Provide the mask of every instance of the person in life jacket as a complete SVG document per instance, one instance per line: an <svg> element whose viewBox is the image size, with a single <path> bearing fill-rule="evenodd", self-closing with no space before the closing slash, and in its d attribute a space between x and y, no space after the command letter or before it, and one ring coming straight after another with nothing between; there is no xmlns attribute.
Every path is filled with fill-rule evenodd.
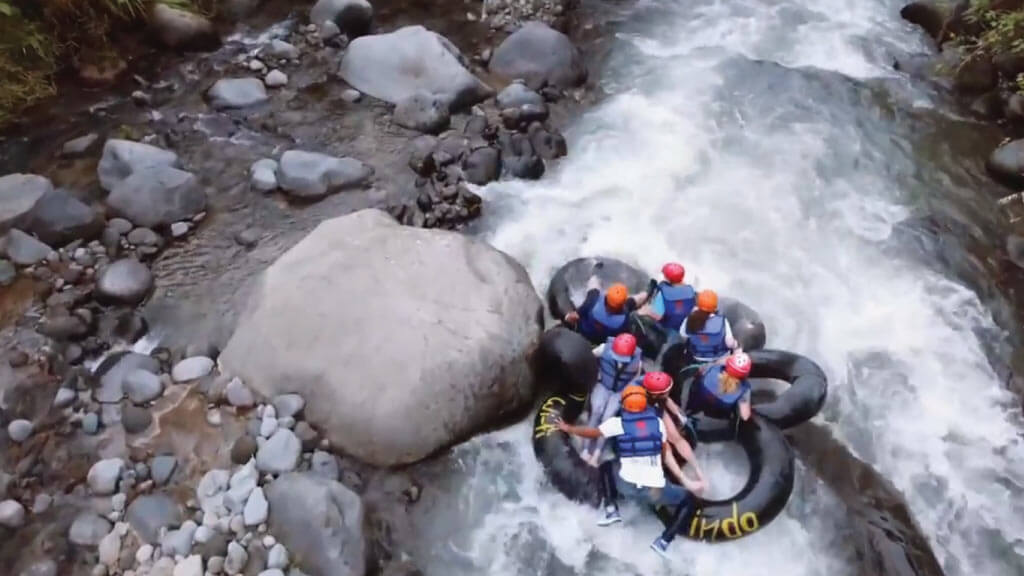
<svg viewBox="0 0 1024 576"><path fill-rule="evenodd" d="M737 341L733 336L730 323L726 317L717 313L718 307L718 296L713 290L703 290L697 295L696 304L696 309L692 311L680 328L680 333L686 342L687 352L691 360L697 364L714 362L733 352L742 351Z"/></svg>
<svg viewBox="0 0 1024 576"><path fill-rule="evenodd" d="M670 506L676 509L673 524L681 524L692 506L691 491L699 495L705 487L701 481L688 478L682 471L667 441L667 432L654 407L648 404L646 391L642 386L630 385L623 390L621 399L622 409L621 416L608 419L596 428L570 425L562 420L556 424L564 432L586 438L613 438L617 457L611 464L611 469L614 474L616 492L621 495L643 501L654 506ZM675 530L671 534L668 529L650 546L663 557L679 526L675 526ZM670 471L682 485L666 480L662 459ZM617 507L612 503L611 508L617 511ZM606 514L610 511L606 502Z"/></svg>
<svg viewBox="0 0 1024 576"><path fill-rule="evenodd" d="M704 477L697 461L691 445L681 433L680 428L690 424L689 420L682 410L669 396L674 383L670 375L664 372L652 372L645 374L641 384L647 392L649 401L655 408L667 431L667 440L683 458L686 463L691 463L698 478L703 481Z"/></svg>
<svg viewBox="0 0 1024 576"><path fill-rule="evenodd" d="M607 338L616 336L627 331L629 315L636 310L638 302L645 302L648 294L644 292L631 296L626 286L620 283L612 284L602 296L599 286L599 280L593 276L588 283L588 289L584 302L575 310L568 312L563 319L567 324L575 325L580 334L596 345L603 343Z"/></svg>
<svg viewBox="0 0 1024 576"><path fill-rule="evenodd" d="M751 387L747 379L752 370L752 361L747 353L738 353L730 356L722 363L709 364L700 369L692 382L686 411L689 413L702 412L714 418L734 418L738 416L740 420L746 421L750 418L752 411L750 400Z"/></svg>
<svg viewBox="0 0 1024 576"><path fill-rule="evenodd" d="M662 269L664 280L657 282L651 279L651 287L649 291L652 295L648 303L640 312L656 320L662 326L673 333L678 331L695 306L696 302L696 293L692 286L684 283L685 269L680 263L671 262L664 265Z"/></svg>
<svg viewBox="0 0 1024 576"><path fill-rule="evenodd" d="M625 333L612 338L608 338L606 342L593 350L598 359L599 371L597 380L590 395L590 414L587 426L594 427L617 414L620 408L620 399L622 390L633 381L639 378L642 370L642 351L637 345L636 338L631 334ZM597 468L605 441L603 437L586 442L581 454L585 461Z"/></svg>

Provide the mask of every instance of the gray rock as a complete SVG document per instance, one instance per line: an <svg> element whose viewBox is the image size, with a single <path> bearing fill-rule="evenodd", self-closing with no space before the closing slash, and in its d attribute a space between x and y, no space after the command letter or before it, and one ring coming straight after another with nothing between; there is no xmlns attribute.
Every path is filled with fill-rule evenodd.
<svg viewBox="0 0 1024 576"><path fill-rule="evenodd" d="M529 131L529 137L532 148L542 159L549 160L559 158L565 156L567 152L567 144L563 135L548 130L534 124Z"/></svg>
<svg viewBox="0 0 1024 576"><path fill-rule="evenodd" d="M362 92L394 104L418 92L422 92L441 97L453 113L484 100L493 94L493 90L468 71L460 61L464 59L453 44L445 38L421 26L407 26L390 33L359 37L350 43L342 59L340 74L347 83Z"/></svg>
<svg viewBox="0 0 1024 576"><path fill-rule="evenodd" d="M24 525L25 519L25 509L18 501L9 499L0 502L0 525L12 529L17 529Z"/></svg>
<svg viewBox="0 0 1024 576"><path fill-rule="evenodd" d="M586 81L586 72L583 60L579 51L565 35L540 22L528 22L504 40L494 52L489 62L490 71L511 79L521 78L531 85L547 84L563 88L575 87Z"/></svg>
<svg viewBox="0 0 1024 576"><path fill-rule="evenodd" d="M112 192L116 186L133 174L145 168L160 167L175 167L179 165L179 160L177 154L151 145L125 140L118 140L114 139L106 141L98 168L98 174L101 185L105 190Z"/></svg>
<svg viewBox="0 0 1024 576"><path fill-rule="evenodd" d="M163 392L163 384L159 376L146 370L137 369L129 372L124 376L122 383L122 388L132 402L136 404L145 404L159 398Z"/></svg>
<svg viewBox="0 0 1024 576"><path fill-rule="evenodd" d="M9 286L14 282L17 276L17 270L11 262L5 259L0 259L0 286Z"/></svg>
<svg viewBox="0 0 1024 576"><path fill-rule="evenodd" d="M168 483L176 468L177 464L177 460L174 456L166 455L153 457L150 465L151 475L155 485L159 487Z"/></svg>
<svg viewBox="0 0 1024 576"><path fill-rule="evenodd" d="M246 228L235 235L234 239L238 244L247 248L251 248L257 244L260 238L260 232L254 228Z"/></svg>
<svg viewBox="0 0 1024 576"><path fill-rule="evenodd" d="M412 463L490 426L503 415L522 409L532 401L535 388L526 357L539 341L541 304L527 272L507 255L478 240L455 233L402 226L381 210L364 210L324 222L265 271L219 360L225 372L238 375L259 394L270 397L283 393L299 393L306 401L303 417L329 438L331 446L377 467ZM383 342L373 360L350 355L344 357L346 370L338 371L339 350L354 350L369 342ZM324 325L365 327L359 331L322 331ZM417 302L395 307L411 289L418 295ZM367 327L400 325L404 330L375 333ZM360 302L360 306L338 307L339 300ZM460 334L459 346L450 346L451 333ZM302 366L303 378L295 378L295 366ZM435 321L443 315L444 327Z"/></svg>
<svg viewBox="0 0 1024 576"><path fill-rule="evenodd" d="M257 105L265 102L269 99L263 82L257 78L245 77L247 78L227 78L218 80L208 91L207 95L213 107L219 109L229 109L242 108Z"/></svg>
<svg viewBox="0 0 1024 576"><path fill-rule="evenodd" d="M107 227L114 230L118 235L123 236L129 233L135 226L128 220L121 218L112 218L107 223Z"/></svg>
<svg viewBox="0 0 1024 576"><path fill-rule="evenodd" d="M277 69L274 69L267 73L264 78L264 82L267 87L274 88L282 87L287 85L289 78L285 73Z"/></svg>
<svg viewBox="0 0 1024 576"><path fill-rule="evenodd" d="M341 96L342 100L350 103L354 103L358 102L361 98L361 93L357 90L351 89L347 89L342 92Z"/></svg>
<svg viewBox="0 0 1024 576"><path fill-rule="evenodd" d="M204 356L195 356L181 360L175 364L172 370L171 374L174 381L179 383L197 380L207 375L213 370L214 362L211 358Z"/></svg>
<svg viewBox="0 0 1024 576"><path fill-rule="evenodd" d="M38 200L28 215L26 229L44 242L51 245L60 246L78 239L91 240L99 236L103 228L103 216L62 188L49 191Z"/></svg>
<svg viewBox="0 0 1024 576"><path fill-rule="evenodd" d="M233 406L246 408L255 405L255 399L251 391L240 379L236 377L229 382L225 389L225 395L228 401Z"/></svg>
<svg viewBox="0 0 1024 576"><path fill-rule="evenodd" d="M79 514L72 523L69 530L69 539L73 544L84 547L96 547L99 543L110 531L112 526L110 522L104 518L91 511L87 511Z"/></svg>
<svg viewBox="0 0 1024 576"><path fill-rule="evenodd" d="M261 428L260 426L259 436L266 438L270 437L278 428L278 422L276 418L264 416L261 422Z"/></svg>
<svg viewBox="0 0 1024 576"><path fill-rule="evenodd" d="M87 435L94 435L98 433L99 425L99 418L98 413L92 412L83 416L81 424L83 433Z"/></svg>
<svg viewBox="0 0 1024 576"><path fill-rule="evenodd" d="M326 22L331 22L337 26L339 30L352 39L369 33L372 27L373 19L373 10L371 4L366 0L319 0L310 11L310 22L321 27Z"/></svg>
<svg viewBox="0 0 1024 576"><path fill-rule="evenodd" d="M262 488L256 487L250 494L245 504L243 514L244 521L246 526L258 526L266 521L269 513L268 504Z"/></svg>
<svg viewBox="0 0 1024 576"><path fill-rule="evenodd" d="M24 419L15 419L10 422L7 427L8 435L13 442L18 443L22 443L30 437L34 428L32 422Z"/></svg>
<svg viewBox="0 0 1024 576"><path fill-rule="evenodd" d="M360 185L370 178L374 171L370 167L357 160L348 157L338 158L318 153L295 150L289 150L282 155L277 175L279 186L290 195L307 200L316 200L338 191Z"/></svg>
<svg viewBox="0 0 1024 576"><path fill-rule="evenodd" d="M310 473L317 475L332 481L338 480L340 472L337 461L333 454L318 450L313 453L311 460Z"/></svg>
<svg viewBox="0 0 1024 576"><path fill-rule="evenodd" d="M271 402L278 418L295 417L300 414L305 406L305 401L300 394L281 394L273 398Z"/></svg>
<svg viewBox="0 0 1024 576"><path fill-rule="evenodd" d="M463 163L463 172L465 179L471 183L478 185L484 185L499 178L501 171L501 155L500 150L492 147L483 147L472 151L466 158Z"/></svg>
<svg viewBox="0 0 1024 576"><path fill-rule="evenodd" d="M150 7L149 20L149 26L154 32L157 39L165 46L172 49L189 51L198 50L212 50L219 46L220 39L215 27L211 21L201 15L179 9L160 3L155 3Z"/></svg>
<svg viewBox="0 0 1024 576"><path fill-rule="evenodd" d="M80 316L76 315L68 315L65 310L58 309L51 312L37 325L36 329L38 333L48 337L57 341L65 341L75 339L80 339L89 333L90 328Z"/></svg>
<svg viewBox="0 0 1024 576"><path fill-rule="evenodd" d="M450 126L450 113L446 102L440 97L421 92L416 92L400 100L397 104L393 116L396 124L417 131L432 134L438 134Z"/></svg>
<svg viewBox="0 0 1024 576"><path fill-rule="evenodd" d="M72 389L63 387L58 389L53 401L53 408L62 409L72 405L77 397L77 393Z"/></svg>
<svg viewBox="0 0 1024 576"><path fill-rule="evenodd" d="M267 551L260 542L258 538L253 538L247 545L248 560L243 573L247 576L257 576L266 568L266 561Z"/></svg>
<svg viewBox="0 0 1024 576"><path fill-rule="evenodd" d="M1009 235L1006 240L1006 250L1010 261L1020 268L1024 269L1024 236L1016 235Z"/></svg>
<svg viewBox="0 0 1024 576"><path fill-rule="evenodd" d="M137 369L141 369L156 374L160 369L159 361L150 356L132 352L117 357L113 357L104 362L97 371L100 377L100 387L94 394L95 399L102 403L115 403L120 401L124 395L123 383L127 374Z"/></svg>
<svg viewBox="0 0 1024 576"><path fill-rule="evenodd" d="M434 172L437 167L433 154L438 145L438 139L430 135L421 135L410 142L409 149L409 158L408 165L414 172L421 176L429 176Z"/></svg>
<svg viewBox="0 0 1024 576"><path fill-rule="evenodd" d="M255 162L250 169L250 183L252 188L257 191L266 192L272 191L278 188L277 176L278 164L275 160L265 158Z"/></svg>
<svg viewBox="0 0 1024 576"><path fill-rule="evenodd" d="M53 502L53 497L45 493L40 493L35 496L32 508L32 513L37 515L46 512L51 506Z"/></svg>
<svg viewBox="0 0 1024 576"><path fill-rule="evenodd" d="M301 453L301 444L299 440L291 430L283 428L277 430L271 437L258 448L256 455L256 465L260 471L278 474L294 470L298 463Z"/></svg>
<svg viewBox="0 0 1024 576"><path fill-rule="evenodd" d="M298 59L300 54L299 49L293 45L287 42L278 39L274 39L268 45L263 47L261 54L272 58L283 59Z"/></svg>
<svg viewBox="0 0 1024 576"><path fill-rule="evenodd" d="M126 239L131 244L138 246L160 246L163 242L163 238L153 230L143 227L138 227L129 232Z"/></svg>
<svg viewBox="0 0 1024 576"><path fill-rule="evenodd" d="M177 221L189 219L206 209L207 201L206 193L192 173L165 166L157 166L140 169L114 187L106 202L113 211L139 226L154 228L162 226L168 226Z"/></svg>
<svg viewBox="0 0 1024 576"><path fill-rule="evenodd" d="M50 180L41 176L29 174L8 174L0 178L0 233L6 232L10 228L23 222L37 202L47 193L53 190L53 186Z"/></svg>
<svg viewBox="0 0 1024 576"><path fill-rule="evenodd" d="M284 572L279 569L270 569L262 571L257 576L285 576Z"/></svg>
<svg viewBox="0 0 1024 576"><path fill-rule="evenodd" d="M190 520L186 520L178 530L168 530L160 541L161 550L163 554L171 557L178 556L187 556L191 553L192 549L193 538L198 527L196 523ZM200 566L200 576L202 573Z"/></svg>
<svg viewBox="0 0 1024 576"><path fill-rule="evenodd" d="M315 574L330 574L334 576L363 575L364 569L363 505L357 495L339 483L326 480L313 475L292 473L282 476L269 485L267 496L272 513L269 525L271 531L287 549L293 563Z"/></svg>
<svg viewBox="0 0 1024 576"><path fill-rule="evenodd" d="M312 451L319 443L319 434L307 422L301 421L295 427L294 432L301 442L303 451Z"/></svg>
<svg viewBox="0 0 1024 576"><path fill-rule="evenodd" d="M257 442L252 436L244 435L237 438L232 447L230 454L232 462L241 465L247 463L255 455L257 448Z"/></svg>
<svg viewBox="0 0 1024 576"><path fill-rule="evenodd" d="M329 21L323 23L318 29L318 37L327 45L336 45L335 42L329 42L341 36L341 29L333 22Z"/></svg>
<svg viewBox="0 0 1024 576"><path fill-rule="evenodd" d="M165 528L176 528L181 525L184 519L181 507L173 498L163 492L158 492L139 496L128 506L125 517L127 521L145 543L154 544L159 543L160 529Z"/></svg>
<svg viewBox="0 0 1024 576"><path fill-rule="evenodd" d="M175 222L170 225L170 231L172 238L178 238L182 237L188 233L191 228L188 223L184 222Z"/></svg>
<svg viewBox="0 0 1024 576"><path fill-rule="evenodd" d="M125 430L129 434L135 434L143 432L152 424L153 418L149 411L134 405L129 405L122 408L122 424Z"/></svg>
<svg viewBox="0 0 1024 576"><path fill-rule="evenodd" d="M1009 142L996 148L989 157L987 167L990 173L998 180L1011 186L1024 185L1024 139Z"/></svg>
<svg viewBox="0 0 1024 576"><path fill-rule="evenodd" d="M224 570L227 575L236 575L241 573L248 561L248 554L244 547L233 541L228 544L227 553L224 564Z"/></svg>
<svg viewBox="0 0 1024 576"><path fill-rule="evenodd" d="M287 567L289 563L289 558L286 548L280 543L276 543L268 552L267 567L272 570L276 569L279 571Z"/></svg>
<svg viewBox="0 0 1024 576"><path fill-rule="evenodd" d="M125 258L112 263L102 270L97 278L95 289L97 299L105 303L134 305L139 303L147 297L153 286L153 277L151 272L144 264L132 258Z"/></svg>
<svg viewBox="0 0 1024 576"><path fill-rule="evenodd" d="M58 567L55 561L49 558L43 558L34 561L18 573L18 576L58 576Z"/></svg>
<svg viewBox="0 0 1024 576"><path fill-rule="evenodd" d="M87 475L87 483L92 493L101 496L105 496L113 494L116 490L118 481L125 466L124 461L120 458L110 458L101 460L93 464Z"/></svg>
<svg viewBox="0 0 1024 576"><path fill-rule="evenodd" d="M20 230L13 228L8 231L4 241L4 246L7 258L17 265L26 266L34 265L46 259L53 249L44 243Z"/></svg>
<svg viewBox="0 0 1024 576"><path fill-rule="evenodd" d="M496 101L500 109L511 108L517 108L527 104L544 105L544 100L542 96L528 87L523 82L514 82L510 84L497 95Z"/></svg>
<svg viewBox="0 0 1024 576"><path fill-rule="evenodd" d="M61 155L66 158L73 158L81 156L88 152L99 139L99 135L95 133L91 133L63 143Z"/></svg>

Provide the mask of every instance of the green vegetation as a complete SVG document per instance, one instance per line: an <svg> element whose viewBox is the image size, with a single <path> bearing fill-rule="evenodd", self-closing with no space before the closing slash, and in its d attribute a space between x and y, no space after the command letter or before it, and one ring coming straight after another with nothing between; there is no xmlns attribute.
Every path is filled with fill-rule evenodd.
<svg viewBox="0 0 1024 576"><path fill-rule="evenodd" d="M40 99L54 94L53 75L61 67L85 59L116 58L113 43L118 32L127 30L129 25L146 19L151 3L158 2L178 8L211 15L216 0L0 0L0 125L5 124L27 106Z"/></svg>
<svg viewBox="0 0 1024 576"><path fill-rule="evenodd" d="M963 15L964 26L956 38L957 43L970 54L984 53L993 58L1002 56L1017 55L1024 57L1024 9L1019 2L1008 2L1004 0L973 0ZM1015 84L1018 91L1024 92L1024 74L1017 77L1007 79Z"/></svg>

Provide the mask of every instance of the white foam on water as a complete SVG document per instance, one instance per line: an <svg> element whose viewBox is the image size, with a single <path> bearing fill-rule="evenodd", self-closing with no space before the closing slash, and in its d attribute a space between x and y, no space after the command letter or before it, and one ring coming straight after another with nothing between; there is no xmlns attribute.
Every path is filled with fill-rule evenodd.
<svg viewBox="0 0 1024 576"><path fill-rule="evenodd" d="M711 0L683 3L649 1L620 33L603 83L614 95L580 119L569 134L571 155L539 183L501 182L482 189L488 206L484 237L525 264L540 291L558 266L574 257L598 254L622 258L655 272L667 258L684 262L692 282L744 300L760 312L769 328L769 345L801 352L819 362L830 378L830 402L821 417L852 450L890 479L903 494L948 574L1020 575L1024 565L1024 455L1019 401L1004 389L989 363L976 334L1000 334L978 296L955 280L884 248L894 225L912 213L911 201L886 163L911 153L877 135L889 129L865 98L817 102L821 89L747 91L734 75L744 59L785 66L751 73L835 82L836 73L854 81L894 77L888 49L925 50L923 36L898 18L898 1ZM551 554L577 574L641 574L806 575L851 573L854 569L842 539L842 507L812 480L801 481L785 513L759 533L721 547L679 541L666 565L646 548L660 526L638 509L630 509L624 528L595 528L597 512L567 501L546 483L530 449L526 423L469 443L484 454L498 442L515 447L504 473L517 497L501 500L473 526L468 558L491 574L529 574L528 557L506 543L526 526L538 526ZM727 482L728 470L715 463L722 454L706 454L713 482ZM623 563L605 570L594 554ZM494 482L493 472L476 468L480 482ZM839 110L839 121L823 112Z"/></svg>

